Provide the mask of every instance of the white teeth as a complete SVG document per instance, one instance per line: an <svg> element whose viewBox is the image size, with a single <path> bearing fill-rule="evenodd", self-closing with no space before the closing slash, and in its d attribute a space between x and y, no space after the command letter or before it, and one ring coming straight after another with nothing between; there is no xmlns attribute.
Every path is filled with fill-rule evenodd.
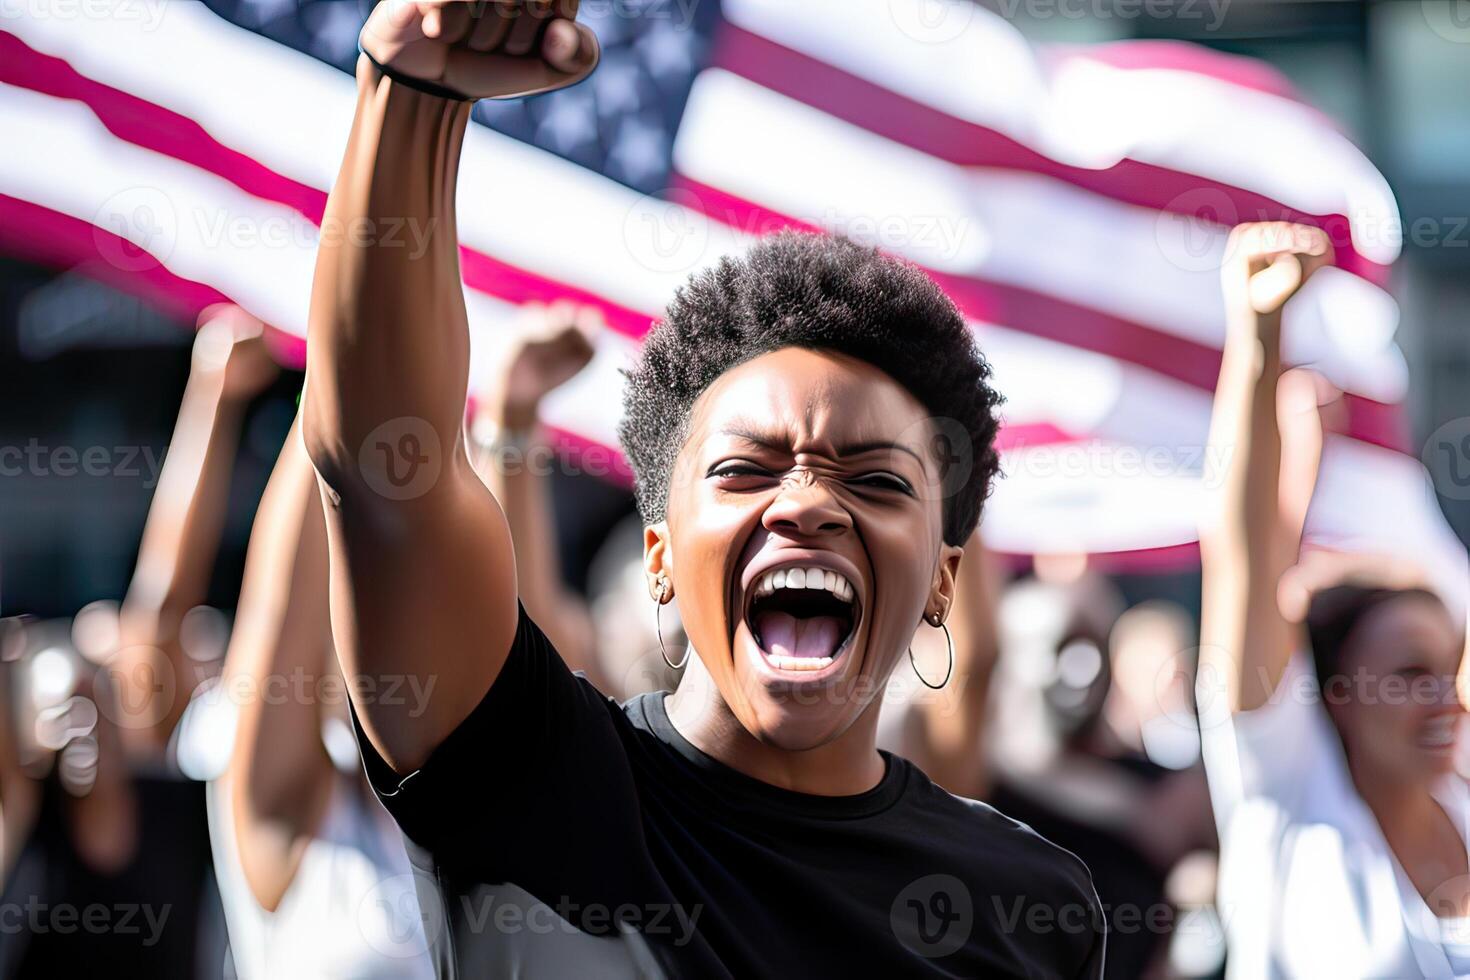
<svg viewBox="0 0 1470 980"><path fill-rule="evenodd" d="M851 602L855 593L852 584L840 573L816 567L783 569L766 573L757 580L754 592L755 596L764 596L782 588L805 589L823 589L845 601Z"/></svg>
<svg viewBox="0 0 1470 980"><path fill-rule="evenodd" d="M830 665L833 661L833 657L799 657L770 654L766 658L777 670L803 671L814 671Z"/></svg>
<svg viewBox="0 0 1470 980"><path fill-rule="evenodd" d="M1421 744L1430 747L1441 747L1453 745L1456 735L1456 718L1437 719L1426 726L1420 740Z"/></svg>

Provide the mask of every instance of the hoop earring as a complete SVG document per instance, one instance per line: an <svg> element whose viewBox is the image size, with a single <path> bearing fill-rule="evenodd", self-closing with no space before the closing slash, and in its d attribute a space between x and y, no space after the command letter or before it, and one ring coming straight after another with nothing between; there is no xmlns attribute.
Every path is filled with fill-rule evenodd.
<svg viewBox="0 0 1470 980"><path fill-rule="evenodd" d="M661 629L661 608L669 599L669 584L667 578L659 577L659 591L656 599L655 612L656 629L661 655L667 666L674 671L680 670L687 663L689 652L687 646L683 657L677 664L672 661L667 654Z"/></svg>
<svg viewBox="0 0 1470 980"><path fill-rule="evenodd" d="M948 666L943 681L937 685L932 684L925 679L918 668L910 645L908 649L908 654L913 670L920 681L931 690L939 690L946 687L952 675L955 663L955 651L953 637L944 621L940 620L932 624L937 628L943 629L947 640Z"/></svg>

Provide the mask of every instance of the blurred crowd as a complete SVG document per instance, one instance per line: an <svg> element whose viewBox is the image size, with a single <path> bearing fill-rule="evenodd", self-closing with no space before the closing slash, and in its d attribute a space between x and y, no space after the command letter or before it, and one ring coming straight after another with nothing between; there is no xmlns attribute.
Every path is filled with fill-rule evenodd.
<svg viewBox="0 0 1470 980"><path fill-rule="evenodd" d="M326 571L328 547L314 477L293 427L258 510L236 608L205 607L245 407L279 374L259 324L238 308L216 307L202 317L183 401L125 598L88 604L68 620L0 620L0 794L4 885L0 906L0 977L427 977L436 916L418 907L399 835L365 785L350 726L347 687L331 650ZM1271 777L1306 786L1328 766L1312 756L1310 731L1336 731L1358 798L1419 766L1426 781L1450 774L1461 709L1452 691L1437 689L1408 716L1383 699L1305 710L1315 718L1294 729L1279 695L1297 674L1357 667L1379 675L1440 676L1458 670L1459 627L1404 568L1336 555L1295 560L1311 477L1278 462L1309 457L1313 409L1333 396L1308 378L1287 374L1262 399L1259 372L1230 385L1228 350L1216 424L1258 434L1225 484L1239 494L1205 544L1203 613L1161 598L1129 604L1116 582L1081 555L1044 555L1021 563L986 551L983 524L964 556L950 652L939 630L920 630L912 648L915 672L898 671L885 697L884 743L917 762L950 792L989 802L1085 860L1109 919L1109 977L1220 977L1229 959L1261 955L1234 942L1233 921L1261 889L1326 886L1332 859L1320 860L1321 880L1289 883L1280 845L1252 851L1234 812L1262 798L1276 801L1275 822L1287 825L1289 790L1271 790ZM466 428L478 470L511 523L522 602L570 664L617 700L678 684L665 652L683 650L676 616L656 621L643 576L641 524L632 516L605 536L584 568L566 568L550 489L559 436L537 426L539 402L590 362L601 330L596 312L567 302L525 309L529 327L467 409ZM1311 634L1311 663L1261 661L1256 693L1249 669L1212 660L1211 649L1270 649L1269 632L1296 628ZM1403 873L1414 877L1415 843L1394 799L1368 800ZM1264 742L1237 731L1224 749L1210 741L1233 729L1225 705L1271 723ZM1235 871L1220 862L1220 836L1243 855L1277 855ZM1360 801L1321 790L1307 804L1352 810ZM1257 564L1285 536L1284 576ZM1419 893L1462 906L1446 876ZM1251 603L1263 590L1282 611L1278 623ZM432 698L432 689L377 692L377 697ZM1447 626L1454 656L1444 661L1435 628ZM1271 755L1304 761L1269 774ZM1284 422L1260 412L1280 400ZM1370 627L1378 646L1360 651Z"/></svg>

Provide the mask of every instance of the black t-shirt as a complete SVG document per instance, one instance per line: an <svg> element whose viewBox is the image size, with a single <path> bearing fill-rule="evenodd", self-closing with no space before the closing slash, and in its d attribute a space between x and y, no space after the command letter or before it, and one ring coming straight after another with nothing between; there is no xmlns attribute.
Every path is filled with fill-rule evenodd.
<svg viewBox="0 0 1470 980"><path fill-rule="evenodd" d="M1166 896L1164 876L1140 850L1123 835L1089 823L1001 779L990 796L992 802L1083 859L1093 874L1094 883L1108 919L1107 977L1128 980L1142 976L1162 957L1175 923L1175 910Z"/></svg>
<svg viewBox="0 0 1470 980"><path fill-rule="evenodd" d="M661 693L634 698L621 707L568 669L524 610L505 666L481 703L416 772L398 779L357 729L370 782L405 833L418 879L428 936L442 976L479 976L507 958L494 952L496 944L518 946L533 932L549 941L608 943L598 962L634 962L630 975L688 977L954 976L1101 977L1104 927L1088 871L1080 860L988 806L945 793L908 761L885 753L886 774L874 789L856 796L822 797L781 790L730 769L689 744L668 722ZM510 883L561 917L505 916L504 893L486 892L494 883ZM525 977L535 956L517 951L511 958Z"/></svg>

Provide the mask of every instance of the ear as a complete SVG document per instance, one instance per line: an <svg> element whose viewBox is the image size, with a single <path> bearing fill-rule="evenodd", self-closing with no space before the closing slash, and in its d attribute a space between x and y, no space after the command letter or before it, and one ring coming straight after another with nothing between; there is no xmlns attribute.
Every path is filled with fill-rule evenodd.
<svg viewBox="0 0 1470 980"><path fill-rule="evenodd" d="M933 625L937 615L939 624L945 622L950 614L956 594L956 580L964 551L963 547L942 543L940 554L931 588L930 596L924 612L926 621Z"/></svg>
<svg viewBox="0 0 1470 980"><path fill-rule="evenodd" d="M657 600L659 593L659 583L661 579L667 580L670 588L669 596L672 596L673 576L672 549L666 521L644 527L644 565L646 581L650 596Z"/></svg>

